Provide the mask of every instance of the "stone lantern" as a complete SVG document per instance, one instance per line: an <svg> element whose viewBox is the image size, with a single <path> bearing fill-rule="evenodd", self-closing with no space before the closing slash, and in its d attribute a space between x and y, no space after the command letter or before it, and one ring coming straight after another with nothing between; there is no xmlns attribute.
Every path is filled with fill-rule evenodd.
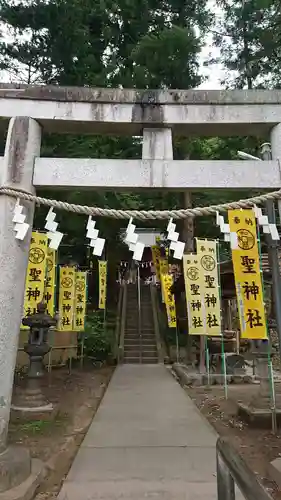
<svg viewBox="0 0 281 500"><path fill-rule="evenodd" d="M23 413L28 414L31 418L31 411L34 415L37 413L48 412L53 410L53 405L48 403L43 395L40 382L44 374L43 360L45 355L49 352L51 348L48 343L48 338L49 328L56 325L56 320L46 312L47 305L42 302L38 304L36 313L27 317L22 319L22 325L30 327L28 341L24 346L24 350L28 355L30 360L28 373L26 380L26 385L23 391L20 391L16 397L15 404L12 405L13 410L19 410Z"/></svg>

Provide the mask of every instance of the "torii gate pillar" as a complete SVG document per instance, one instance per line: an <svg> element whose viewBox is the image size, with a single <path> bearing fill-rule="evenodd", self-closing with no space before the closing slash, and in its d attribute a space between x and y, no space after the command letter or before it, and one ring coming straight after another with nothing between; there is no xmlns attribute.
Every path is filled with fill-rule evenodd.
<svg viewBox="0 0 281 500"><path fill-rule="evenodd" d="M15 238L14 227L12 220L16 200L3 194L0 198L0 267L1 271L0 288L0 498L1 493L24 482L31 473L32 467L29 451L22 448L7 448L7 437L14 378L14 374L22 316L26 273L34 212L34 203L24 202L26 221L30 226L29 232L24 241L20 241ZM41 136L41 127L36 121L28 117L15 117L10 120L2 169L2 186L14 188L34 193L33 182L33 172L35 157L40 156Z"/></svg>

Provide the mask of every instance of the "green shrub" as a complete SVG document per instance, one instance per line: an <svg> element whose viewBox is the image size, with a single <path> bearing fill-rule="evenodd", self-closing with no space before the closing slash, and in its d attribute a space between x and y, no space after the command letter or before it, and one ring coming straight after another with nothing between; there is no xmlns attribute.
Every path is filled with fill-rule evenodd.
<svg viewBox="0 0 281 500"><path fill-rule="evenodd" d="M85 327L84 342L84 354L89 358L95 361L102 362L106 361L111 354L112 348L112 337L113 333L112 330L109 330L106 325L104 326L103 312L97 311L90 314L87 318Z"/></svg>
<svg viewBox="0 0 281 500"><path fill-rule="evenodd" d="M177 335L176 329L174 327L173 329L166 327L164 334L166 341L169 346L175 346L177 343L176 335ZM187 342L187 333L182 333L178 331L178 341L179 347L185 347Z"/></svg>

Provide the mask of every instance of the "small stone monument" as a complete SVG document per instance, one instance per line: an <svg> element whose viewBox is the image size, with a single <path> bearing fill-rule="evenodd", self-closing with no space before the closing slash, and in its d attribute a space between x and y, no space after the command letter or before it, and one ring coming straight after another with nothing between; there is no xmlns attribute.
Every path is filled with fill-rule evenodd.
<svg viewBox="0 0 281 500"><path fill-rule="evenodd" d="M26 379L25 387L16 391L14 402L12 406L12 416L37 420L53 417L54 411L53 405L47 401L42 391L41 384L41 380L44 375L44 371L43 360L45 355L50 351L50 347L48 343L48 338L49 328L56 325L56 320L46 312L47 305L42 302L38 304L36 313L27 317L22 320L23 325L30 327L28 341L24 346L24 350L28 355L30 359L29 368Z"/></svg>

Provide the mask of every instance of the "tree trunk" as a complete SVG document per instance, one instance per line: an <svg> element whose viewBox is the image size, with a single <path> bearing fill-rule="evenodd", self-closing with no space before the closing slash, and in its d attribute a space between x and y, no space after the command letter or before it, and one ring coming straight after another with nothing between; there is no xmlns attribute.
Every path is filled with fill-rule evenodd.
<svg viewBox="0 0 281 500"><path fill-rule="evenodd" d="M185 249L185 253L195 252L194 251L194 217L190 217L183 220L183 239L186 243ZM185 191L183 194L183 204L184 208L192 208L192 195L190 191Z"/></svg>
<svg viewBox="0 0 281 500"><path fill-rule="evenodd" d="M182 235L183 240L186 244L185 249L186 254L194 252L194 218L190 217L183 220ZM186 347L186 361L189 365L193 363L192 354L192 336L190 336L188 331ZM192 195L190 191L184 191L183 194L183 208L192 208ZM187 311L187 305L186 308ZM201 355L200 358L201 360Z"/></svg>

